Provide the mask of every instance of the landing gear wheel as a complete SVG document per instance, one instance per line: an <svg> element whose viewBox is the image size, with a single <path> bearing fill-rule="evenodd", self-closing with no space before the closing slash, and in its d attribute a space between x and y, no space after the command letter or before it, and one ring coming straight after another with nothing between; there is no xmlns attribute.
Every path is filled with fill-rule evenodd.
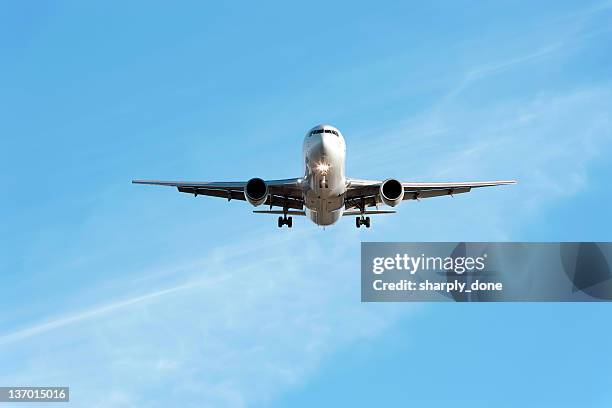
<svg viewBox="0 0 612 408"><path fill-rule="evenodd" d="M292 217L288 217L284 216L278 218L278 227L281 228L282 228L283 225L287 225L289 227L287 228L292 228Z"/></svg>
<svg viewBox="0 0 612 408"><path fill-rule="evenodd" d="M370 228L370 217L366 217L360 216L362 217L356 217L356 221L355 223L357 228L360 228L361 225L363 225L367 228Z"/></svg>

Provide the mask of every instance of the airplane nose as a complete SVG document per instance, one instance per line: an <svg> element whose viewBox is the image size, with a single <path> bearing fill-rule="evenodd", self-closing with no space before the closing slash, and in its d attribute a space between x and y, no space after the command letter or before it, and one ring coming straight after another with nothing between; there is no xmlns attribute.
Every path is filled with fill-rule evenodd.
<svg viewBox="0 0 612 408"><path fill-rule="evenodd" d="M327 134L316 135L317 139L312 141L314 142L309 152L309 157L311 161L318 162L325 162L330 155L332 155L337 142L335 139L335 135Z"/></svg>
<svg viewBox="0 0 612 408"><path fill-rule="evenodd" d="M321 135L321 142L320 147L322 156L327 156L330 151L332 150L334 141L332 138L333 135L326 134L322 134L324 135Z"/></svg>

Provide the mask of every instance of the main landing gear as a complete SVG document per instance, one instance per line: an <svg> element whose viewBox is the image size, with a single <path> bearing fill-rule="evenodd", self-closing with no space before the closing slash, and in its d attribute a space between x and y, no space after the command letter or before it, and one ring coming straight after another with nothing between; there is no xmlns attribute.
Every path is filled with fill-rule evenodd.
<svg viewBox="0 0 612 408"><path fill-rule="evenodd" d="M360 228L361 225L365 225L366 228L370 228L370 217L364 217L363 215L360 217L356 217L356 227L359 228Z"/></svg>
<svg viewBox="0 0 612 408"><path fill-rule="evenodd" d="M278 220L278 227L281 228L282 228L283 225L287 225L289 227L287 228L292 228L292 217L287 217L286 215L282 217L279 217Z"/></svg>

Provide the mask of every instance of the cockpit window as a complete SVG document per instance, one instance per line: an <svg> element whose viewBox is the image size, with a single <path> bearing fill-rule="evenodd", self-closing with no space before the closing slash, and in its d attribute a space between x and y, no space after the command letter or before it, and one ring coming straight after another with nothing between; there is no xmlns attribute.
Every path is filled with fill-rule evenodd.
<svg viewBox="0 0 612 408"><path fill-rule="evenodd" d="M337 136L339 136L339 134L337 131L329 129L319 129L315 130L312 130L310 134L311 136L315 134L328 133L333 134Z"/></svg>

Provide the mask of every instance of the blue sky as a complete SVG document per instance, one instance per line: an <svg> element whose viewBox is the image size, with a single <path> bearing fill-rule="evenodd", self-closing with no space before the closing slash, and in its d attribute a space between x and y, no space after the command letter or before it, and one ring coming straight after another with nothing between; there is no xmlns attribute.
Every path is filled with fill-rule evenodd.
<svg viewBox="0 0 612 408"><path fill-rule="evenodd" d="M428 4L311 2L301 5L270 3L56 2L4 4L0 19L0 135L2 247L0 251L0 385L71 385L73 407L262 407L338 405L351 406L395 405L481 407L608 407L612 402L610 306L603 304L360 304L359 253L360 241L610 241L612 118L612 2L456 2ZM178 194L174 190L130 185L132 178L223 180L300 176L301 142L306 129L321 122L334 124L346 135L349 176L427 181L517 178L519 185L401 205L398 216L374 218L372 230L356 230L351 219L323 230L304 219L294 220L294 229L277 230L275 218L251 215L248 204Z"/></svg>

